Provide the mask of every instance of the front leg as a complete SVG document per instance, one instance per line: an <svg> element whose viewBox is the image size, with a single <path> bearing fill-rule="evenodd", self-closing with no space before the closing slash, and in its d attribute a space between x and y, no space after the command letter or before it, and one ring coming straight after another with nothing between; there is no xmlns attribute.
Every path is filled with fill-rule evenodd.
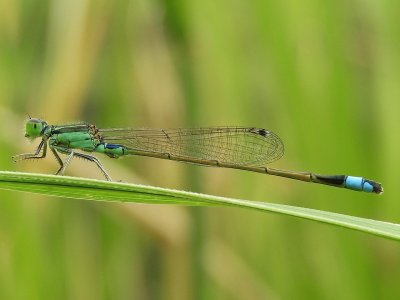
<svg viewBox="0 0 400 300"><path fill-rule="evenodd" d="M42 139L35 153L28 153L16 155L12 157L13 161L16 162L29 159L40 159L46 157L47 149L47 141L44 139ZM43 151L41 155L40 154L40 153L43 147Z"/></svg>

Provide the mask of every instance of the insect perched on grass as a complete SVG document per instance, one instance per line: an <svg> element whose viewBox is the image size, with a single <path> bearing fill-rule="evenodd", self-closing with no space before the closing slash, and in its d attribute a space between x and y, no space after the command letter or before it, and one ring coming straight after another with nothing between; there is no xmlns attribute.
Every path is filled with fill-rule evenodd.
<svg viewBox="0 0 400 300"><path fill-rule="evenodd" d="M105 154L109 157L114 158L129 155L147 156L201 165L237 169L284 177L309 182L380 194L384 191L380 183L365 178L343 175L321 175L308 172L300 172L270 168L262 165L278 160L283 154L284 150L283 143L277 135L270 131L264 129L252 127L217 127L190 129L144 129L122 128L101 129L91 124L84 123L64 125L49 125L46 121L30 117L26 124L26 138L33 140L41 137L41 141L35 153L21 154L13 157L13 161L44 158L49 147L61 167L55 173L62 176L74 157L79 157L95 163L108 181L112 180L98 159L91 155L82 152L96 152ZM63 161L58 153L66 154L67 158Z"/></svg>

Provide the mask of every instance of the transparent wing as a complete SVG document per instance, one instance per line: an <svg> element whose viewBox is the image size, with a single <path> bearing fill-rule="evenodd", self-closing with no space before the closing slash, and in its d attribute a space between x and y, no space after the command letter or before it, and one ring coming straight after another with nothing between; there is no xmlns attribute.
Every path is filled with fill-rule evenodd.
<svg viewBox="0 0 400 300"><path fill-rule="evenodd" d="M229 127L215 127L211 128L179 129L135 129L125 128L99 129L99 132L104 142L123 145L133 152L136 150L163 154L167 153L172 156L186 158L193 158L211 161L216 161L246 166L257 166L272 162L278 159L283 155L284 147L282 142L279 137L272 132L261 128Z"/></svg>

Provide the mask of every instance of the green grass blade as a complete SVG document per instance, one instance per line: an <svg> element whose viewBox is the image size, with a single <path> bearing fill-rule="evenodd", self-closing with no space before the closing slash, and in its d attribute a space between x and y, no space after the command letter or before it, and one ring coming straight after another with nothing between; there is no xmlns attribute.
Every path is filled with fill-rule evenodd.
<svg viewBox="0 0 400 300"><path fill-rule="evenodd" d="M172 204L198 206L232 206L255 209L261 211L277 213L344 227L396 240L400 240L400 225L391 223L317 210L306 208L285 205L228 198L196 193L142 185L103 181L85 178L25 173L0 171L0 188L7 190L27 192L53 196L88 200L109 201L116 201L137 203L158 204Z"/></svg>

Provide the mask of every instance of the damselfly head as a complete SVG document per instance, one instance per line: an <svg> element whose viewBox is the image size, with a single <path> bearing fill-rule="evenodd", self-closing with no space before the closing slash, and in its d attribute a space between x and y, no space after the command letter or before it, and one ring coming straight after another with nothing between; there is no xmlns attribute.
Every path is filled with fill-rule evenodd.
<svg viewBox="0 0 400 300"><path fill-rule="evenodd" d="M25 137L29 138L30 139L34 139L41 136L42 135L44 130L48 123L40 119L34 118L30 118L26 123L26 128Z"/></svg>

